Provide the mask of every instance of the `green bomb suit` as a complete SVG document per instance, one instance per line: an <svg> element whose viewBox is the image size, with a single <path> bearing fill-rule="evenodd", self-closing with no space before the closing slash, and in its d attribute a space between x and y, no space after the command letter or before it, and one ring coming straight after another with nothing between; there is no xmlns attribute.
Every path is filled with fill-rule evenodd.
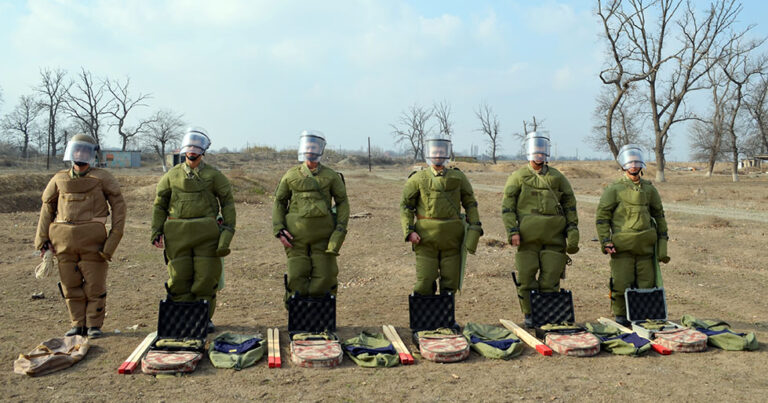
<svg viewBox="0 0 768 403"><path fill-rule="evenodd" d="M566 244L576 252L579 238L576 198L569 182L557 169L544 165L538 172L529 166L519 169L509 176L504 189L502 204L502 218L510 244L513 235L519 234L520 242L515 257L515 264L518 274L518 285L517 290L522 312L526 314L531 314L530 299L530 291L537 290L544 292L558 292L561 277L567 263Z"/></svg>
<svg viewBox="0 0 768 403"><path fill-rule="evenodd" d="M478 204L474 196L472 187L465 174L456 168L448 168L438 171L430 167L424 170L412 172L405 185L401 202L401 225L406 242L413 231L421 237L420 243L413 245L416 256L416 280L413 291L421 295L432 295L436 292L435 283L438 278L441 293L458 291L461 283L461 267L462 263L461 250L465 235L465 222L461 216L460 205L465 209L467 222L470 224L467 233L466 247L468 252L474 254L482 229L478 209Z"/></svg>
<svg viewBox="0 0 768 403"><path fill-rule="evenodd" d="M273 211L273 232L277 237L281 230L287 230L294 237L290 241L293 246L285 248L287 259L286 301L292 294L297 293L301 296L321 297L329 293L336 295L338 270L337 257L346 236L350 210L344 182L340 174L321 164L311 171L304 163L288 170L281 179L276 190ZM336 215L333 214L331 199L335 202Z"/></svg>
<svg viewBox="0 0 768 403"><path fill-rule="evenodd" d="M628 178L623 177L605 188L597 208L596 219L597 232L603 252L607 244L613 243L616 253L612 254L610 262L611 272L610 286L612 311L615 316L626 316L624 293L626 289L635 286L639 288L651 288L655 286L655 272L654 251L658 244L658 256L660 260L667 261L667 227L660 195L650 181L642 179L636 184Z"/></svg>
<svg viewBox="0 0 768 403"><path fill-rule="evenodd" d="M236 217L235 206L231 186L227 178L217 169L202 162L196 169L191 168L185 163L178 164L169 170L158 183L152 221L152 241L159 235L165 235L165 253L168 263L169 280L166 285L169 294L173 301L185 301L208 300L211 318L216 308L215 296L222 269L221 257L230 253L229 246L235 231ZM221 225L217 221L220 212L222 219Z"/></svg>

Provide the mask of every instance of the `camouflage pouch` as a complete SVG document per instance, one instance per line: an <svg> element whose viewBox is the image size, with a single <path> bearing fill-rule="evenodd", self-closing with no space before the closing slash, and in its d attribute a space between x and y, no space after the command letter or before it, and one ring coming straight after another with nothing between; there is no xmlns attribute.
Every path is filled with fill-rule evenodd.
<svg viewBox="0 0 768 403"><path fill-rule="evenodd" d="M342 345L345 352L358 366L369 368L388 367L392 367L399 364L399 356L389 340L383 335L379 333L370 333L363 331L356 337L344 341Z"/></svg>
<svg viewBox="0 0 768 403"><path fill-rule="evenodd" d="M683 326L697 330L707 335L707 343L712 346L731 351L740 351L744 350L753 351L758 349L759 345L754 332L746 333L736 333L731 331L728 323L716 319L710 320L702 320L690 315L684 315L680 321Z"/></svg>
<svg viewBox="0 0 768 403"><path fill-rule="evenodd" d="M240 370L253 365L263 357L265 350L265 341L260 334L250 335L242 335L225 332L216 337L209 347L209 358L214 367L219 368L231 368L236 370Z"/></svg>
<svg viewBox="0 0 768 403"><path fill-rule="evenodd" d="M484 357L495 359L510 359L520 355L524 348L519 338L515 336L513 332L509 330L495 326L471 323L467 323L463 331L464 336L469 340L471 348Z"/></svg>
<svg viewBox="0 0 768 403"><path fill-rule="evenodd" d="M601 341L601 346L603 350L610 352L615 355L625 355L638 356L643 354L651 349L651 344L649 340L642 338L635 333L623 333L616 328L612 326L594 323L587 323L585 326L587 331L598 337Z"/></svg>

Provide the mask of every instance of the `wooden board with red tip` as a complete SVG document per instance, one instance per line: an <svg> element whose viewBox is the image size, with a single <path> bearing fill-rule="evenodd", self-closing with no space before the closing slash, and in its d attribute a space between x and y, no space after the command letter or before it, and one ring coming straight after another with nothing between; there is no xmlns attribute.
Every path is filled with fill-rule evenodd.
<svg viewBox="0 0 768 403"><path fill-rule="evenodd" d="M552 356L553 352L551 348L542 342L522 328L513 322L505 319L500 319L500 321L504 327L510 330L528 345L533 348L542 355L547 356Z"/></svg>

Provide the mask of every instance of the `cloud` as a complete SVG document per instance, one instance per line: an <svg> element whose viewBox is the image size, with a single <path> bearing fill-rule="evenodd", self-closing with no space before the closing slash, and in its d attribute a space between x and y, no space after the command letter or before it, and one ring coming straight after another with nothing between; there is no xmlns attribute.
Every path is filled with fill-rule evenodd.
<svg viewBox="0 0 768 403"><path fill-rule="evenodd" d="M474 26L474 37L481 42L495 42L498 34L497 17L495 12L491 11L488 16L476 22Z"/></svg>
<svg viewBox="0 0 768 403"><path fill-rule="evenodd" d="M429 18L419 17L420 29L425 35L427 37L435 39L443 45L449 45L462 28L462 23L461 19L452 15L444 14L437 18Z"/></svg>
<svg viewBox="0 0 768 403"><path fill-rule="evenodd" d="M556 70L554 74L552 87L557 90L562 90L570 88L574 83L574 75L569 66L565 66L557 70Z"/></svg>

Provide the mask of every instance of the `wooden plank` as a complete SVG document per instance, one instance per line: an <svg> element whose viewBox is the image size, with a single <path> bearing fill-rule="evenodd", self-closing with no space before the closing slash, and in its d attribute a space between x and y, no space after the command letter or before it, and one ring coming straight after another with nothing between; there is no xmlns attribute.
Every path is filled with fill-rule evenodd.
<svg viewBox="0 0 768 403"><path fill-rule="evenodd" d="M281 366L280 350L279 341L279 332L277 328L268 328L268 364L269 368L280 368Z"/></svg>
<svg viewBox="0 0 768 403"><path fill-rule="evenodd" d="M607 325L613 326L620 330L623 333L633 333L632 330L608 318L602 317L598 318L598 322ZM672 350L653 341L654 340L649 340L651 344L652 349L658 353L662 355L670 355L672 352Z"/></svg>
<svg viewBox="0 0 768 403"><path fill-rule="evenodd" d="M517 325L513 322L505 319L500 319L500 321L504 327L510 330L518 336L522 340L541 354L545 356L552 356L552 349L522 328Z"/></svg>
<svg viewBox="0 0 768 403"><path fill-rule="evenodd" d="M382 328L385 335L393 345L397 352L398 352L400 361L402 365L410 365L414 363L414 359L405 345L399 335L395 329L392 325L383 325Z"/></svg>
<svg viewBox="0 0 768 403"><path fill-rule="evenodd" d="M281 360L279 338L279 332L278 328L272 328L268 330L268 364L269 368L281 368Z"/></svg>
<svg viewBox="0 0 768 403"><path fill-rule="evenodd" d="M151 332L144 339L121 365L118 369L118 374L131 374L135 371L144 355L151 345L157 338L157 332Z"/></svg>
<svg viewBox="0 0 768 403"><path fill-rule="evenodd" d="M268 327L267 332L268 355L268 367L270 368L274 368L274 351L273 342L274 338L273 333L273 329Z"/></svg>

